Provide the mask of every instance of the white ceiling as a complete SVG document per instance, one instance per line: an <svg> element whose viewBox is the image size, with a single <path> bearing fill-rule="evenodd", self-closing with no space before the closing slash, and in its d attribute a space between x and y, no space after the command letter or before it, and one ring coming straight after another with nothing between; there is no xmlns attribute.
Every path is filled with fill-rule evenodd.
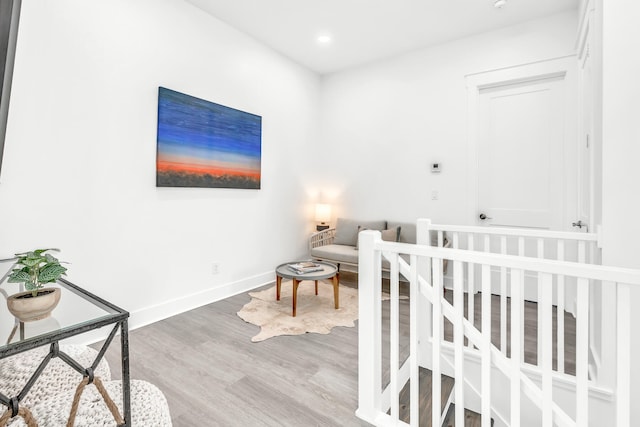
<svg viewBox="0 0 640 427"><path fill-rule="evenodd" d="M291 59L320 74L328 73L392 56L423 47L499 28L577 8L580 0L509 0L501 10L493 7L493 0L185 0L245 33L257 39ZM332 43L322 46L317 44L316 36L327 33L333 37Z"/></svg>

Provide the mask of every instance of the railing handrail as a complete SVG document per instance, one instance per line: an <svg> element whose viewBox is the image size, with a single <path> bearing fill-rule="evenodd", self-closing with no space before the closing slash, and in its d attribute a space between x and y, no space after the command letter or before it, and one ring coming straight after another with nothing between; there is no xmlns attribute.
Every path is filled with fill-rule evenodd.
<svg viewBox="0 0 640 427"><path fill-rule="evenodd" d="M563 240L574 240L592 242L598 242L598 235L595 233L584 233L561 231L555 231L524 228L487 227L460 225L436 224L430 223L429 229L435 231L459 232L473 234L482 234L506 236L532 238L545 238Z"/></svg>
<svg viewBox="0 0 640 427"><path fill-rule="evenodd" d="M522 391L526 393L530 397L532 402L541 408L540 402L542 401L542 390L534 384L526 373L521 368L519 372L519 377L524 387ZM514 374L509 370L509 360L511 359L504 354L493 344L489 342L489 349L493 362L498 369L506 375L510 375ZM484 345L481 339L482 331L467 319L462 319L463 324L464 336L471 341L481 351ZM558 425L565 426L573 425L570 419L557 403L552 403L552 409ZM443 299L442 304L442 316L455 325L457 320L455 317L455 307L447 301ZM398 261L401 273L406 275L410 271L410 267L403 259L399 258ZM433 294L428 291L429 287L421 286L419 288L422 295L433 303ZM420 285L425 284L429 286L420 275L418 278ZM385 253L380 254L386 258ZM392 261L388 257L387 261Z"/></svg>
<svg viewBox="0 0 640 427"><path fill-rule="evenodd" d="M608 363L615 359L611 369L602 375L615 390L615 418L618 425L629 426L629 380L631 348L629 293L632 286L640 286L640 270L531 257L431 246L424 238L416 244L383 241L379 231L369 230L359 234L361 284L372 283L372 287L364 286L360 299L361 319L366 319L359 343L361 349L360 364L366 368L359 377L360 411L366 421L387 410L380 405L380 396L366 394L371 390L380 390L381 310L379 299L382 259L386 257L397 276L408 278L412 299L416 291L422 293L432 309L427 321L418 315L418 310L414 308L410 317L412 349L407 360L414 364L419 359L414 342L418 323L433 333L428 365L435 376L441 375L440 352L442 318L453 322L455 349L455 378L466 382L467 376L463 356L466 351L464 339L486 354L482 356L482 375L491 378L491 369L496 368L511 379L511 422L516 424L521 410L520 393L524 392L542 411L544 425L585 426L589 424L589 386L594 379L589 374L589 332L590 287L602 285L607 296L612 295L616 305L615 321L607 323L609 337L615 326L615 338L607 341L614 350L606 352ZM557 284L553 276L573 278L570 282L576 288L576 331L575 418L550 397L553 388L552 345L552 290ZM480 330L464 316L463 281L473 269L464 270L464 264L482 266L482 312L491 312L491 275L498 269L504 276L510 268L511 298L511 357L505 353L506 343L498 349L487 337L479 338ZM537 386L522 370L521 346L524 338L520 331L524 329L520 304L524 302L525 273L537 279L538 293L542 310L538 309L538 328L544 332L545 341L538 340L538 356L542 385ZM450 304L443 297L442 260L453 263L454 304ZM578 233L529 230L529 237L573 239L589 235ZM435 225L419 223L417 231L431 230L454 232L452 228L482 234L478 227ZM487 396L488 409L483 399L482 417L493 412L491 398ZM397 375L389 384L393 395L401 386ZM464 408L464 394L460 388L455 400ZM433 392L437 402L441 397L439 385L434 383ZM506 229L514 236L524 238L522 231ZM397 354L389 360L392 368L398 364ZM492 330L483 317L481 330ZM418 379L413 370L410 379L412 386ZM399 254L412 256L408 265ZM442 417L434 413L433 422L440 423ZM397 334L397 321L389 328ZM598 241L593 234L584 241ZM462 411L456 413L456 420L464 417ZM411 426L415 425L417 418L411 415ZM397 348L397 336L390 347ZM365 379L373 371L374 380ZM483 418L483 425L487 425L489 418ZM392 298L392 304L398 304L397 299ZM428 342L428 337L423 336L423 342ZM501 292L508 295L505 287Z"/></svg>
<svg viewBox="0 0 640 427"><path fill-rule="evenodd" d="M493 253L479 252L414 244L383 241L380 236L375 241L375 250L394 252L410 255L414 255L454 261L459 261L525 270L533 270L545 273L556 274L573 277L579 277L607 282L626 283L632 285L640 285L640 271L633 269L554 260ZM374 230L367 230L362 233L381 233Z"/></svg>

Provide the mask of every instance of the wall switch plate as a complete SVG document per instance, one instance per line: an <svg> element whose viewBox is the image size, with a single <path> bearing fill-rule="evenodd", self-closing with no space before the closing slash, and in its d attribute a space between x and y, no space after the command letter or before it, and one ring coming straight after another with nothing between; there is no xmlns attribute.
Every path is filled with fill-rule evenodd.
<svg viewBox="0 0 640 427"><path fill-rule="evenodd" d="M435 190L432 190L431 195L431 199L434 200L438 200L439 198L439 191Z"/></svg>
<svg viewBox="0 0 640 427"><path fill-rule="evenodd" d="M212 274L216 275L219 274L219 263L215 262L212 265Z"/></svg>

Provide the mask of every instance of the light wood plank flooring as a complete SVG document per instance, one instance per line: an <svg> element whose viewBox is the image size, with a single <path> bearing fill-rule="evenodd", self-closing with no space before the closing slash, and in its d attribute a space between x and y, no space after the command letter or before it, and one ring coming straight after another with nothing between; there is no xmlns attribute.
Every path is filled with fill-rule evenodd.
<svg viewBox="0 0 640 427"><path fill-rule="evenodd" d="M419 407L420 409L418 425L422 427L430 427L432 424L431 420L433 407L431 395L432 387L432 372L424 368L420 368L419 373ZM407 423L410 423L410 389L411 381L409 380L402 389L399 396L399 418ZM455 383L454 379L445 375L441 375L441 404L439 408L441 414L445 410L449 397L452 392ZM446 415L450 418L450 413Z"/></svg>
<svg viewBox="0 0 640 427"><path fill-rule="evenodd" d="M276 337L254 344L250 340L260 329L240 319L235 313L251 298L246 294L241 294L170 318L130 332L131 378L147 380L160 388L168 399L174 426L297 426L367 426L354 415L357 405L357 388L358 328L337 327L328 335L312 334ZM114 378L119 378L119 346L114 342L106 356L112 369ZM400 300L402 330L408 330L408 300ZM354 287L357 283L357 275L344 272L341 276L341 284ZM406 352L406 336L401 339L402 353ZM382 345L386 349L383 360L388 358L388 345ZM388 309L382 315L388 320Z"/></svg>
<svg viewBox="0 0 640 427"><path fill-rule="evenodd" d="M524 325L524 352L525 362L535 365L537 364L537 303L525 301L524 306ZM575 375L576 327L576 320L570 313L564 312L564 343L565 347L564 358L565 374ZM491 329L492 343L499 348L501 339L500 335L500 297L492 294L491 310L492 324ZM553 370L557 369L557 308L553 306L552 315L552 328L553 332L552 343L552 362ZM481 322L482 309L481 302L481 293L477 293L474 299L474 325L482 331ZM511 312L511 300L507 297L507 355L510 356L511 338L510 322ZM453 341L453 324L445 319L444 336L447 341ZM454 292L448 290L444 297L452 304ZM464 306L464 312L466 317L468 301L468 295L465 293Z"/></svg>
<svg viewBox="0 0 640 427"><path fill-rule="evenodd" d="M277 337L258 343L249 341L260 329L237 317L236 312L251 299L247 294L242 294L173 317L130 332L130 365L132 378L150 381L163 391L169 403L173 422L175 427L215 426L366 426L354 414L357 407L357 328L337 327L328 335L311 334ZM119 346L114 343L106 355L115 377L119 378Z"/></svg>

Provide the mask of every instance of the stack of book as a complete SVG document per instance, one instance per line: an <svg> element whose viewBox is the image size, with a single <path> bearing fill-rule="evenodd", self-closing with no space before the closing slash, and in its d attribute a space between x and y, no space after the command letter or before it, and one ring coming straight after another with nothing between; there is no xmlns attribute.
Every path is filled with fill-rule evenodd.
<svg viewBox="0 0 640 427"><path fill-rule="evenodd" d="M297 263L289 264L288 267L289 269L298 274L302 274L319 271L323 271L323 267L319 264L312 262L299 262Z"/></svg>

